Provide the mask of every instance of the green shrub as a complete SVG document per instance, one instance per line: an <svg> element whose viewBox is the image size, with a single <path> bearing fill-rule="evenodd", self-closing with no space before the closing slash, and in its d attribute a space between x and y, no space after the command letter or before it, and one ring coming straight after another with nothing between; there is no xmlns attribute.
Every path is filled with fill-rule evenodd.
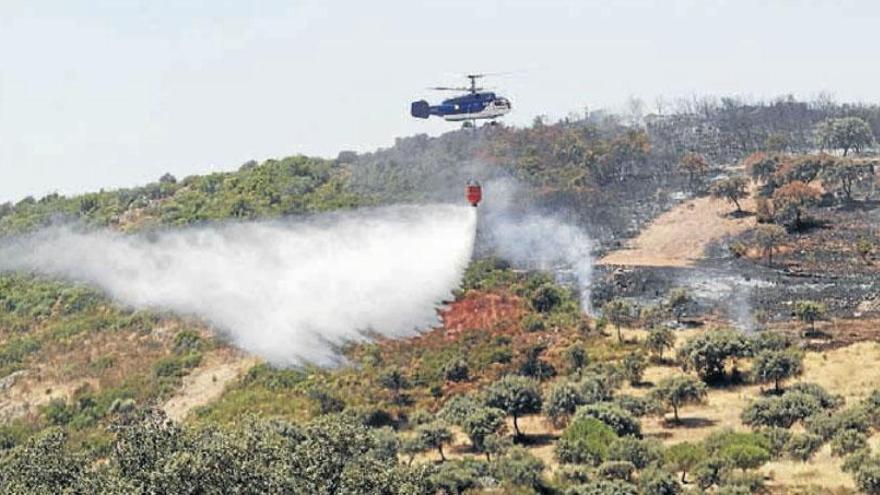
<svg viewBox="0 0 880 495"><path fill-rule="evenodd" d="M641 489L641 493L645 495L678 495L681 491L681 486L676 478L674 474L660 468L654 467L642 472L639 477L639 485Z"/></svg>
<svg viewBox="0 0 880 495"><path fill-rule="evenodd" d="M804 434L793 434L786 446L786 451L791 458L805 462L809 460L813 455L824 443L822 437L809 433Z"/></svg>
<svg viewBox="0 0 880 495"><path fill-rule="evenodd" d="M615 432L604 423L592 417L582 417L574 419L564 431L555 447L556 455L560 462L574 464L586 464L597 465L606 460L610 444L617 438Z"/></svg>
<svg viewBox="0 0 880 495"><path fill-rule="evenodd" d="M832 437L831 444L831 449L832 455L841 457L863 449L868 445L866 435L860 431L847 429L838 432Z"/></svg>
<svg viewBox="0 0 880 495"><path fill-rule="evenodd" d="M597 473L603 478L611 480L631 481L632 476L636 468L632 463L627 461L614 460L603 462L597 469Z"/></svg>
<svg viewBox="0 0 880 495"><path fill-rule="evenodd" d="M467 363L464 359L459 358L451 361L445 365L443 370L444 378L449 381L457 382L468 381L470 374L470 369Z"/></svg>
<svg viewBox="0 0 880 495"><path fill-rule="evenodd" d="M607 459L614 461L626 461L631 463L638 469L643 469L652 464L659 463L663 457L663 450L661 445L654 441L643 440L630 436L627 436L616 439L610 446Z"/></svg>
<svg viewBox="0 0 880 495"><path fill-rule="evenodd" d="M613 403L607 402L590 404L579 407L575 414L575 419L587 417L595 418L604 423L614 430L616 434L622 436L626 435L641 436L641 424L633 415Z"/></svg>

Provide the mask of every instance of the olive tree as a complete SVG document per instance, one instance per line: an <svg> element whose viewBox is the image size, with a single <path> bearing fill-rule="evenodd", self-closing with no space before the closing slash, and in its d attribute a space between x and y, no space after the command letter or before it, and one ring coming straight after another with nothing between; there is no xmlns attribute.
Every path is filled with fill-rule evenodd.
<svg viewBox="0 0 880 495"><path fill-rule="evenodd" d="M773 382L775 390L778 394L781 390L780 385L781 381L801 374L803 370L803 355L797 352L790 350L766 350L757 354L752 363L752 373L756 381L763 383L769 382Z"/></svg>
<svg viewBox="0 0 880 495"><path fill-rule="evenodd" d="M529 378L515 375L507 375L490 385L485 392L484 401L486 406L500 409L513 418L513 422L515 433L518 438L522 436L518 423L518 418L524 415L540 413L542 405L542 397L537 382Z"/></svg>
<svg viewBox="0 0 880 495"><path fill-rule="evenodd" d="M817 125L815 130L818 144L825 149L842 149L845 157L851 149L857 152L872 145L874 141L873 133L869 124L864 120L858 117L829 118Z"/></svg>
<svg viewBox="0 0 880 495"><path fill-rule="evenodd" d="M810 325L810 332L815 333L815 322L823 317L826 312L826 306L823 304L815 301L803 300L795 302L795 314L801 321Z"/></svg>
<svg viewBox="0 0 880 495"><path fill-rule="evenodd" d="M742 212L740 201L749 196L748 185L748 180L743 177L732 177L716 181L710 188L710 193L713 198L721 200L726 200L734 205L738 214Z"/></svg>
<svg viewBox="0 0 880 495"><path fill-rule="evenodd" d="M787 234L783 227L776 225L759 225L755 231L755 241L758 247L767 261L768 266L772 266L773 260L773 253L785 239Z"/></svg>
<svg viewBox="0 0 880 495"><path fill-rule="evenodd" d="M630 304L624 300L618 298L608 302L603 306L602 313L607 320L616 327L617 337L619 343L623 343L623 340L621 332L621 326L629 321L631 316L632 308Z"/></svg>
<svg viewBox="0 0 880 495"><path fill-rule="evenodd" d="M705 400L707 392L705 384L690 375L678 375L661 380L651 393L652 398L665 406L664 412L671 408L673 412L675 423L680 423L679 412L679 408L684 405L701 403Z"/></svg>

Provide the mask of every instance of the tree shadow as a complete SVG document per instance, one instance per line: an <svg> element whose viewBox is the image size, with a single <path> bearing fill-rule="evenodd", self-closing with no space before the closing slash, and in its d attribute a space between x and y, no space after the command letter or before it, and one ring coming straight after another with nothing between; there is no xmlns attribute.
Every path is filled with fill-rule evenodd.
<svg viewBox="0 0 880 495"><path fill-rule="evenodd" d="M732 219L738 219L747 218L755 216L755 212L744 210L735 210L722 216Z"/></svg>
<svg viewBox="0 0 880 495"><path fill-rule="evenodd" d="M678 422L671 418L664 418L663 425L665 428L676 429L687 429L711 427L717 424L719 422L708 418L698 417L681 417Z"/></svg>
<svg viewBox="0 0 880 495"><path fill-rule="evenodd" d="M549 433L541 433L537 434L524 434L519 437L514 439L515 443L519 445L535 447L549 445L555 442L559 437L556 435Z"/></svg>

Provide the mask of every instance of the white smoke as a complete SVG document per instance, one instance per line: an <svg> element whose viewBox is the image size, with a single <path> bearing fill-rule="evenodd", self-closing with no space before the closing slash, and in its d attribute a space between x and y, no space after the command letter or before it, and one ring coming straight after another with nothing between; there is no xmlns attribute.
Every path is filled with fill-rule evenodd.
<svg viewBox="0 0 880 495"><path fill-rule="evenodd" d="M0 246L0 270L26 270L87 282L98 286L123 303L140 308L157 308L198 316L226 334L235 345L277 364L333 363L337 358L333 347L344 342L364 339L367 331L393 337L408 335L437 323L436 308L458 284L472 254L476 219L475 209L466 206L428 205L380 208L326 215L306 221L239 223L138 235L125 235L107 231L83 233L64 227L47 229Z"/></svg>
<svg viewBox="0 0 880 495"><path fill-rule="evenodd" d="M485 241L491 250L516 266L552 272L564 282L574 282L580 293L583 311L590 311L590 290L593 270L592 243L589 236L582 228L556 215L527 212L518 212L517 201L521 192L519 186L513 180L497 180L488 184L484 192L486 196L480 222L485 234Z"/></svg>

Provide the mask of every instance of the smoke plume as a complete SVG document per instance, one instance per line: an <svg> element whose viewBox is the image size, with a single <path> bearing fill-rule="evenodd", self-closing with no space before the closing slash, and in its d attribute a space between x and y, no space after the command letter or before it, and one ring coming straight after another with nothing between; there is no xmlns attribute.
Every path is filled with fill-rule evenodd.
<svg viewBox="0 0 880 495"><path fill-rule="evenodd" d="M588 234L573 222L567 221L557 213L539 213L521 208L517 198L522 198L522 192L515 180L497 179L489 183L484 191L487 200L481 206L480 231L480 250L493 253L521 268L536 269L554 273L560 282L574 284L580 292L581 306L585 312L590 310L590 290L592 279L592 243Z"/></svg>
<svg viewBox="0 0 880 495"><path fill-rule="evenodd" d="M200 317L227 335L235 345L281 365L309 362L328 364L337 360L334 347L343 342L363 339L367 331L393 337L404 336L437 323L436 308L458 284L472 254L476 220L475 209L465 206L427 205L379 208L319 216L310 220L227 224L139 235L126 235L106 231L82 233L67 227L50 228L0 245L0 270L26 270L95 284L123 303L140 308L157 308Z"/></svg>

